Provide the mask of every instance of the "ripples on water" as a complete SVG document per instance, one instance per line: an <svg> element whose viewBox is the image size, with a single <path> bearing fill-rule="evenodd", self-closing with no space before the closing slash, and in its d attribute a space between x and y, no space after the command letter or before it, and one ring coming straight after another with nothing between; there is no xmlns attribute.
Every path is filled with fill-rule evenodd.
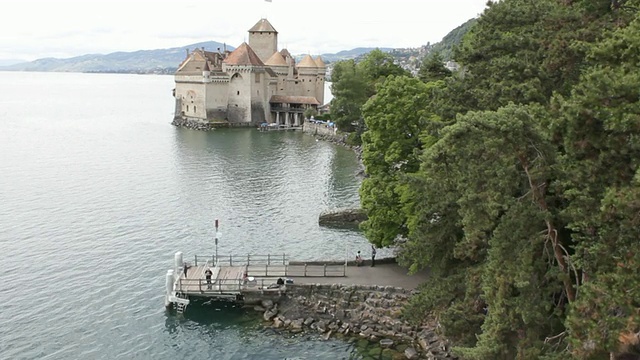
<svg viewBox="0 0 640 360"><path fill-rule="evenodd" d="M213 253L214 218L221 219L220 254L247 254L286 253L299 260L341 259L369 246L359 232L320 228L317 223L319 213L326 208L358 205L357 160L352 152L295 132L261 133L253 129L223 130L205 133L171 127L173 78L168 76L32 73L0 73L0 243L3 291L0 295L0 358L5 359L211 359L322 359L359 358L352 346L341 342L284 337L262 329L253 314L241 309L218 310L215 306L190 307L184 318L165 314L163 306L164 276L177 250L188 256Z"/></svg>

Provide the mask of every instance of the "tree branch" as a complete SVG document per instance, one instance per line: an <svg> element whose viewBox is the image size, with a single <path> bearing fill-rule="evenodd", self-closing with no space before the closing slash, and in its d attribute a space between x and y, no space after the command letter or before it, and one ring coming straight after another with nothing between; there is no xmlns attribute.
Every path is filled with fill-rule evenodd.
<svg viewBox="0 0 640 360"><path fill-rule="evenodd" d="M563 249L566 253L566 249L562 248L558 240L558 233L552 221L548 217L545 221L547 228L547 233L551 242L555 258L561 271L570 273L569 267L566 260L565 261ZM528 162L523 155L519 155L518 157L522 167L527 176L530 187L533 194L533 199L543 211L548 211L548 206L544 198L544 194L540 192L540 187L536 185L529 171ZM568 300L572 303L575 299L576 293L574 292L577 290L573 288L573 284L570 277L562 280L563 281Z"/></svg>

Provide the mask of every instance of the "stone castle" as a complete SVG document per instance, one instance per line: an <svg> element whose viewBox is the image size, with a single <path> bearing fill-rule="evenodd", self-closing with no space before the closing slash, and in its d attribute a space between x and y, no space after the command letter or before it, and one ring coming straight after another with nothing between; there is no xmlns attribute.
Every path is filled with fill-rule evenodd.
<svg viewBox="0 0 640 360"><path fill-rule="evenodd" d="M286 49L278 50L278 33L267 19L261 19L249 31L249 43L244 42L234 51L222 51L212 52L197 48L191 52L187 51L187 56L176 70L174 95L176 102L174 124L187 122L213 124L224 126L246 126L264 123L294 126L302 124L305 110L314 109L323 104L326 67L320 56L314 58L307 54L298 64Z"/></svg>

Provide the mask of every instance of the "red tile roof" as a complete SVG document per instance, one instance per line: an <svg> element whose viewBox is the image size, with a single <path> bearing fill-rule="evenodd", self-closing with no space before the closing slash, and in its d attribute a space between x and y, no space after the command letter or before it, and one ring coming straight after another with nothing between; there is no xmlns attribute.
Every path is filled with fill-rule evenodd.
<svg viewBox="0 0 640 360"><path fill-rule="evenodd" d="M264 64L257 55L245 41L240 46L228 55L224 62L225 64L232 65L243 65L264 66Z"/></svg>

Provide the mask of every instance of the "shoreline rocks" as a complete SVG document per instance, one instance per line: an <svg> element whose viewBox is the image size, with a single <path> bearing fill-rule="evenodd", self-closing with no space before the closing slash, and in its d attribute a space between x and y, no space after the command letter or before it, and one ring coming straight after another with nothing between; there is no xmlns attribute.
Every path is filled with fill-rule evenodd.
<svg viewBox="0 0 640 360"><path fill-rule="evenodd" d="M213 123L201 121L182 118L175 118L171 124L178 127L181 127L193 130L204 131L211 131L215 129L215 127Z"/></svg>
<svg viewBox="0 0 640 360"><path fill-rule="evenodd" d="M333 337L356 341L366 341L367 346L360 344L359 348L364 346L370 352L389 359L457 359L450 353L448 341L438 335L435 326L426 324L418 326L401 319L402 309L414 292L397 287L348 285L305 284L301 285L287 285L286 295L277 302L265 301L256 310L264 310L263 315L267 327L294 334L304 333L317 334L326 339Z"/></svg>

